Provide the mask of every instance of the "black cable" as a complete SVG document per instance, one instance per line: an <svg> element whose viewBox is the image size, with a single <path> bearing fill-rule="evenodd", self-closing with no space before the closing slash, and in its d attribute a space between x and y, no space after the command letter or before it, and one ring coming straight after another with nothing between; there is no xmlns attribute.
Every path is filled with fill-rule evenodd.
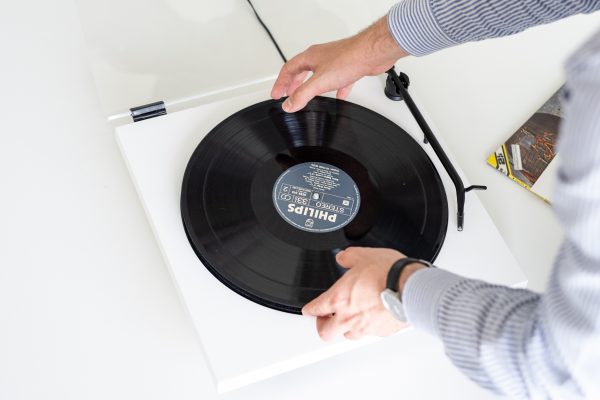
<svg viewBox="0 0 600 400"><path fill-rule="evenodd" d="M260 17L252 3L251 0L247 0L248 3L251 7L256 17L270 38L275 47L284 63L287 63L287 59L270 31Z"/></svg>

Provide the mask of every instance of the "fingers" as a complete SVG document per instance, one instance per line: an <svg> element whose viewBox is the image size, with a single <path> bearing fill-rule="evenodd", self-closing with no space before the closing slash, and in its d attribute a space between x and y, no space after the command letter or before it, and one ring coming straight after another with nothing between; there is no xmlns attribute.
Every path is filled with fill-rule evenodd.
<svg viewBox="0 0 600 400"><path fill-rule="evenodd" d="M305 107L308 102L314 97L330 90L337 90L337 99L345 99L350 93L352 88L352 84L340 88L341 83L339 75L335 69L329 68L325 65L325 59L329 59L331 55L320 46L311 46L310 48L290 60L282 67L278 77L271 91L271 97L275 100L287 95L288 97L282 106L283 110L290 113L298 111ZM305 80L310 71L314 72L313 76ZM358 79L359 77L349 79Z"/></svg>
<svg viewBox="0 0 600 400"><path fill-rule="evenodd" d="M363 332L352 330L345 333L344 332L344 337L347 339L352 340L356 340L360 339L365 336Z"/></svg>
<svg viewBox="0 0 600 400"><path fill-rule="evenodd" d="M332 291L333 287L321 295L305 305L302 309L302 314L304 315L319 316L317 317L330 316L336 312L336 308L334 303L331 299L332 295L330 292Z"/></svg>
<svg viewBox="0 0 600 400"><path fill-rule="evenodd" d="M341 266L348 269L360 264L363 260L364 256L365 248L357 247L349 247L344 250L337 253L336 258L336 262Z"/></svg>
<svg viewBox="0 0 600 400"><path fill-rule="evenodd" d="M314 75L298 87L285 101L282 106L284 110L289 113L297 111L305 107L310 100L316 96L326 91L322 89L319 78Z"/></svg>
<svg viewBox="0 0 600 400"><path fill-rule="evenodd" d="M347 98L351 91L353 87L353 84L352 84L345 87L339 89L336 94L336 98L339 99L344 100Z"/></svg>
<svg viewBox="0 0 600 400"><path fill-rule="evenodd" d="M308 74L308 71L304 71L295 76L292 81L286 92L287 95L290 95L294 93L298 88L305 80Z"/></svg>
<svg viewBox="0 0 600 400"><path fill-rule="evenodd" d="M305 305L302 309L302 315L321 316L330 316L345 308L348 304L348 300L349 292L347 286L347 280L345 275L339 279L325 292Z"/></svg>
<svg viewBox="0 0 600 400"><path fill-rule="evenodd" d="M355 322L355 317L345 317L344 314L337 314L330 317L318 317L316 322L319 335L323 340L328 341L339 335L352 329Z"/></svg>
<svg viewBox="0 0 600 400"><path fill-rule="evenodd" d="M311 67L307 64L305 53L301 53L284 64L272 89L271 96L274 99L279 99L285 95L291 93L290 87L296 79L302 83L308 71L311 71ZM303 74L304 75L300 80L299 76Z"/></svg>
<svg viewBox="0 0 600 400"><path fill-rule="evenodd" d="M308 102L316 96L328 90L323 83L326 79L318 74L314 75L305 81L309 71L314 71L311 59L314 59L314 50L309 49L293 58L283 66L275 83L271 92L271 97L275 99L279 99L287 94L289 96L281 107L287 112L295 112L305 107Z"/></svg>

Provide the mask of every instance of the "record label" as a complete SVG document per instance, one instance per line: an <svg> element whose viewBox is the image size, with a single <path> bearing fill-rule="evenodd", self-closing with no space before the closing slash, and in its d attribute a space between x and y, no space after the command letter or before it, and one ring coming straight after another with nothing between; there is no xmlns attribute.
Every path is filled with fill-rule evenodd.
<svg viewBox="0 0 600 400"><path fill-rule="evenodd" d="M353 220L357 213L360 205L360 195L357 185L347 173L329 164L314 162L307 162L293 166L280 175L273 188L273 202L278 213L289 224L299 229L311 232L330 232L342 228Z"/></svg>

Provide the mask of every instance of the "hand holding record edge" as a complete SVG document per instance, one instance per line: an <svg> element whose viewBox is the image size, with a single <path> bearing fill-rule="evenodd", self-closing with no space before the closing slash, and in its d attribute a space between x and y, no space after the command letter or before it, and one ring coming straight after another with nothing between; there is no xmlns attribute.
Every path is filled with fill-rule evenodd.
<svg viewBox="0 0 600 400"><path fill-rule="evenodd" d="M381 291L385 288L387 275L394 262L405 257L401 252L391 249L356 247L351 247L337 254L336 262L349 270L328 290L302 308L302 314L316 317L317 331L322 339L327 341L342 333L345 338L353 340L359 339L366 335L388 336L408 326L408 324L395 319L392 315L384 306L380 298ZM400 288L414 271L425 267L418 264L410 264L400 276Z"/></svg>
<svg viewBox="0 0 600 400"><path fill-rule="evenodd" d="M289 96L283 104L283 110L287 112L295 112L305 107L308 102L316 96L326 92L336 90L338 99L345 99L349 94L354 83L365 76L372 76L380 74L391 68L398 59L408 55L405 51L398 46L388 29L386 17L380 19L369 28L352 37L328 43L312 46L284 64L274 85L271 94L272 99L279 99L285 95ZM305 80L310 71L312 76Z"/></svg>

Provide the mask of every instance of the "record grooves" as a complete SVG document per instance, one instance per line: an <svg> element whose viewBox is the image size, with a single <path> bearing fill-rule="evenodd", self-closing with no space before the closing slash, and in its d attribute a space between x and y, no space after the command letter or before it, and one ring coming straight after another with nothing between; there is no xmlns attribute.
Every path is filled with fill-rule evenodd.
<svg viewBox="0 0 600 400"><path fill-rule="evenodd" d="M281 110L281 101L268 100L243 109L221 122L201 141L191 157L184 175L181 197L181 210L184 227L191 245L206 268L224 284L239 294L259 304L285 312L300 313L302 306L329 288L345 272L335 261L335 253L349 246L384 247L395 248L408 255L434 261L445 238L448 220L448 206L443 185L433 164L419 144L398 126L375 112L353 103L318 96L303 110L290 115Z"/></svg>

